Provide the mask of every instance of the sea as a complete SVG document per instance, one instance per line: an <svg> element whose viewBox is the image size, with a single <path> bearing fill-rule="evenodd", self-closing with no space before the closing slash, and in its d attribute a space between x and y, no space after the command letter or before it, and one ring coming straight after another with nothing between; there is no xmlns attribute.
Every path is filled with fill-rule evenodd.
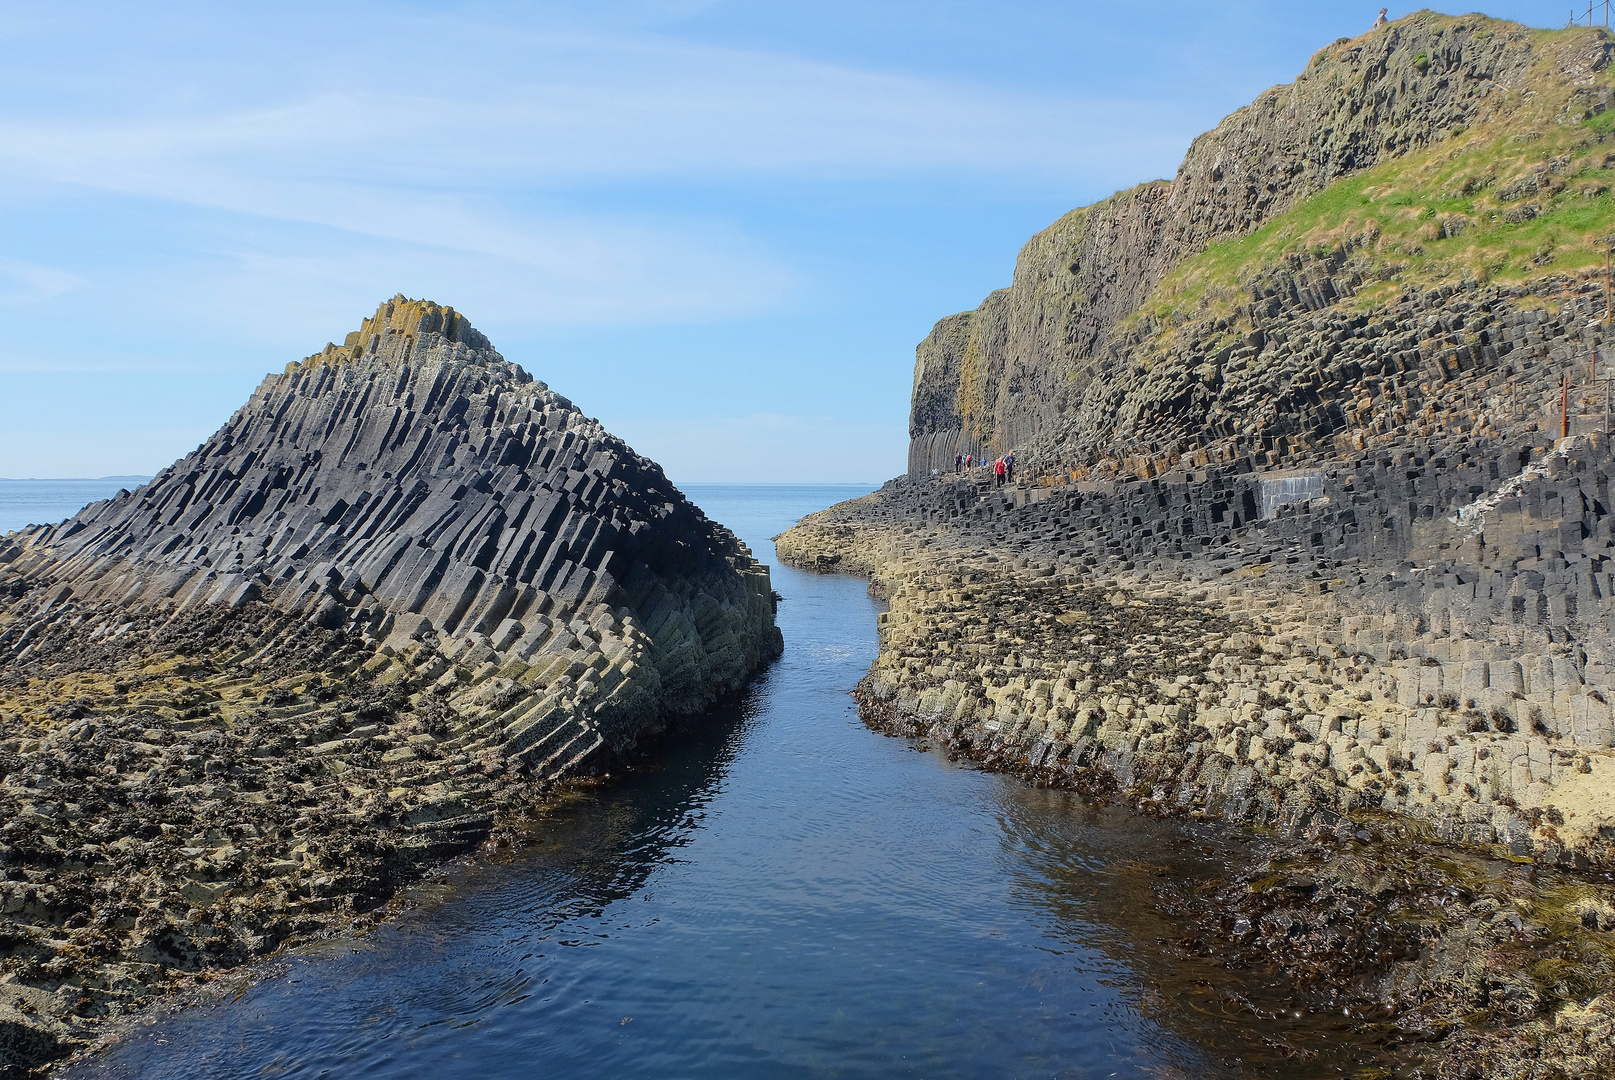
<svg viewBox="0 0 1615 1080"><path fill-rule="evenodd" d="M207 1005L141 1014L101 1053L64 1071L67 1078L426 1078L430 1080L558 1078L1085 1078L1321 1077L1355 1073L1362 1038L1349 1018L1293 1011L1282 986L1213 964L1177 944L1196 931L1159 898L1163 883L1210 882L1248 840L1202 826L1154 819L954 762L939 748L879 734L862 724L850 693L876 656L879 603L860 577L803 573L778 564L771 539L804 515L871 490L869 485L688 485L686 493L772 565L786 652L750 684L635 763L552 812L529 849L466 856L407 892L377 929L280 954ZM17 487L0 487L4 521L65 516L77 501L112 493L104 486L29 490L32 510L5 504Z"/></svg>
<svg viewBox="0 0 1615 1080"><path fill-rule="evenodd" d="M94 479L14 479L0 478L0 535L34 524L52 524L67 519L92 502L109 498L125 489L132 490L149 480L150 476L110 476Z"/></svg>

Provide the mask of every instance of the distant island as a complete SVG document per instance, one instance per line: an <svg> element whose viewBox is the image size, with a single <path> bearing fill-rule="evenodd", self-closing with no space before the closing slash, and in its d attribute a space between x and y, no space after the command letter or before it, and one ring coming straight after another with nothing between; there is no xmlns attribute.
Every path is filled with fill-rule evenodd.
<svg viewBox="0 0 1615 1080"><path fill-rule="evenodd" d="M110 482L144 484L153 478L149 475L110 475L99 477L74 477L54 478L34 477L22 478L0 477L0 482L55 483L97 483Z"/></svg>

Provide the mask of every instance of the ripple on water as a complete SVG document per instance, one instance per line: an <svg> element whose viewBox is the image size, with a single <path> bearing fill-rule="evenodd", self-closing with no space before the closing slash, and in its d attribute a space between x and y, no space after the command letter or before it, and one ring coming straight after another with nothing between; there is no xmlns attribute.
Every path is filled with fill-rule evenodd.
<svg viewBox="0 0 1615 1080"><path fill-rule="evenodd" d="M1216 854L1187 829L1087 807L1073 796L958 767L862 727L847 694L875 656L875 605L859 580L775 570L786 657L698 729L670 737L654 766L626 773L558 812L538 843L509 859L455 866L443 902L422 903L372 932L359 953L328 949L218 1007L188 1011L139 1029L114 1052L72 1071L72 1076L183 1077L654 1077L1190 1077L1309 1072L1261 1043L1270 1026L1213 990L1233 977L1164 955L1155 943L1172 932L1148 904L1153 874L1201 868ZM697 489L692 496L759 550L794 518L858 491ZM1308 1032L1337 1041L1341 1034L1316 1023Z"/></svg>

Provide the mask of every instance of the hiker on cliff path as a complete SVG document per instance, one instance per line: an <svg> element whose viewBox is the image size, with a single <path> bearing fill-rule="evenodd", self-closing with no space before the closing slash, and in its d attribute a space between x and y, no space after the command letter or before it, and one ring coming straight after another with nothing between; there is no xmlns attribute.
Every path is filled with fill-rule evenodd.
<svg viewBox="0 0 1615 1080"><path fill-rule="evenodd" d="M1006 467L1004 459L1001 457L995 461L994 466L995 482L997 487L1002 487L1005 481L1005 477Z"/></svg>
<svg viewBox="0 0 1615 1080"><path fill-rule="evenodd" d="M954 466L955 473L959 473L964 459L962 454L956 452Z"/></svg>
<svg viewBox="0 0 1615 1080"><path fill-rule="evenodd" d="M972 467L973 455L966 455L964 461L965 467L967 470Z"/></svg>
<svg viewBox="0 0 1615 1080"><path fill-rule="evenodd" d="M1006 476L1006 480L1009 484L1014 482L1015 454L1013 450L1004 459Z"/></svg>

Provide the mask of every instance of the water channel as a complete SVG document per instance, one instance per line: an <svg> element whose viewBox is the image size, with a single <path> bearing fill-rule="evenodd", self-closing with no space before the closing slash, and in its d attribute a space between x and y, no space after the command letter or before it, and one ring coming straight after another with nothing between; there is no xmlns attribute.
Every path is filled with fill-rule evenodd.
<svg viewBox="0 0 1615 1080"><path fill-rule="evenodd" d="M66 1075L86 1078L539 1077L1162 1077L1338 1075L1357 1058L1345 1020L1285 1012L1283 992L1161 947L1181 932L1150 901L1161 876L1206 874L1228 840L977 771L861 726L848 693L874 658L876 605L859 578L802 574L774 566L787 653L744 693L665 745L656 763L616 776L558 811L537 845L508 857L463 860L372 933L299 953L237 998L140 1023L116 1048ZM865 489L711 486L689 491L711 516L732 525L765 561L774 554L769 538L803 515Z"/></svg>

